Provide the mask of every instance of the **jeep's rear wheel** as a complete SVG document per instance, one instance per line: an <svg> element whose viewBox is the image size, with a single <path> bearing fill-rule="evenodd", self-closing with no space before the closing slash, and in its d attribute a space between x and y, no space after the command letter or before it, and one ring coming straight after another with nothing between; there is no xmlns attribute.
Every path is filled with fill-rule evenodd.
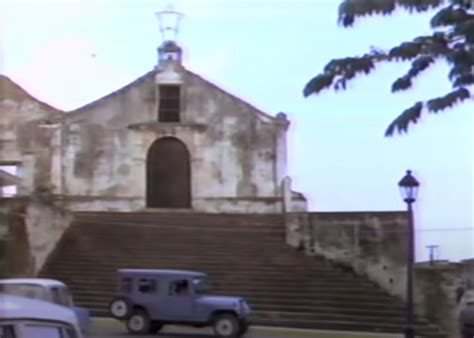
<svg viewBox="0 0 474 338"><path fill-rule="evenodd" d="M235 315L229 314L220 314L222 315L217 315L214 321L213 326L214 331L217 336L222 337L238 337L240 330L240 324L238 320Z"/></svg>
<svg viewBox="0 0 474 338"><path fill-rule="evenodd" d="M150 333L151 323L149 316L144 310L135 310L127 320L126 322L126 326L129 333L134 334L146 334Z"/></svg>
<svg viewBox="0 0 474 338"><path fill-rule="evenodd" d="M129 316L131 311L131 307L130 303L127 298L123 297L117 297L110 302L109 307L109 311L112 316L113 317L120 320L127 318Z"/></svg>

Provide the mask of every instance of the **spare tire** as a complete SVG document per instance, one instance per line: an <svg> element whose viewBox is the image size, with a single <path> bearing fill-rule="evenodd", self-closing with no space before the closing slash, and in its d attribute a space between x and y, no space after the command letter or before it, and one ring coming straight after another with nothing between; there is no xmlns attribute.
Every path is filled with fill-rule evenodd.
<svg viewBox="0 0 474 338"><path fill-rule="evenodd" d="M109 312L112 317L120 320L128 318L131 314L132 312L132 308L131 303L128 299L128 298L121 296L114 298L109 304Z"/></svg>

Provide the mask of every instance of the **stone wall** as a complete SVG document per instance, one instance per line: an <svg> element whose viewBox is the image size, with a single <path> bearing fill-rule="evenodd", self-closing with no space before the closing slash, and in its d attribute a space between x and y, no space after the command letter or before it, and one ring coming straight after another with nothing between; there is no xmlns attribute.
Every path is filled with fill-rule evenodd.
<svg viewBox="0 0 474 338"><path fill-rule="evenodd" d="M6 247L7 264L6 269L6 274L11 277L32 277L36 275L45 263L49 255L54 249L64 231L70 224L72 217L59 203L46 202L39 199L15 198L10 198L7 203L7 214L9 235Z"/></svg>
<svg viewBox="0 0 474 338"><path fill-rule="evenodd" d="M465 305L463 301L465 297L458 298L458 289L462 287L464 294L474 292L474 258L457 263L444 262L424 263L416 264L414 277L415 281L415 303L417 307L417 312L429 320L437 323L448 332L450 338L456 338L460 337L458 323L458 315L461 308Z"/></svg>
<svg viewBox="0 0 474 338"><path fill-rule="evenodd" d="M288 213L287 218L287 243L295 247L303 247L308 254L317 254L337 263L351 268L358 274L366 276L376 282L391 294L397 296L404 297L407 253L407 229L408 220L405 212L321 212L317 213Z"/></svg>
<svg viewBox="0 0 474 338"><path fill-rule="evenodd" d="M8 236L8 223L6 207L5 203L6 199L4 198L0 198L0 278L6 276L6 248Z"/></svg>
<svg viewBox="0 0 474 338"><path fill-rule="evenodd" d="M309 255L319 255L375 282L389 293L402 299L406 299L406 266L408 247L408 218L406 212L322 212L318 213L290 213L286 214L287 244L295 248L302 249ZM459 338L457 315L462 305L462 299L457 303L456 291L462 284L468 292L474 292L474 260L467 260L460 263L437 262L433 265L425 263L415 265L414 280L415 309L416 313L435 323L448 332L450 338Z"/></svg>
<svg viewBox="0 0 474 338"><path fill-rule="evenodd" d="M8 239L6 245L6 262L5 275L8 277L34 277L34 268L33 257L30 249L30 245L28 237L28 231L25 222L26 211L29 201L27 198L12 198L7 200L5 198L5 207L8 226Z"/></svg>

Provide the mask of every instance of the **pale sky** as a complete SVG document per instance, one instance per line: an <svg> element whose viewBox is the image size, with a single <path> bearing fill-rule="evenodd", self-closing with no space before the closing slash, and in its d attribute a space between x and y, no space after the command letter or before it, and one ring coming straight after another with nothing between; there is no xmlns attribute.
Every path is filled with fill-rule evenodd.
<svg viewBox="0 0 474 338"><path fill-rule="evenodd" d="M473 102L422 119L422 123L410 127L410 134L387 139L383 135L386 127L400 112L415 102L443 94L451 88L447 80L448 65L439 64L415 82L415 88L404 93L390 94L392 80L409 70L408 63L391 64L380 67L374 75L358 79L351 84L350 91L336 93L329 91L306 100L302 95L303 86L333 58L363 54L372 46L388 48L407 39L430 32L429 23L430 13L415 16L401 11L389 18L375 17L361 21L354 29L345 29L337 25L338 0L183 0L173 2L185 15L178 39L185 52L185 66L270 114L287 113L292 122L289 134L289 172L293 179L295 190L303 192L309 200L311 211L373 211L406 209L396 185L407 169L412 169L421 184L420 197L416 205L417 253L419 261L427 258L426 244L439 244L438 258L456 260L474 256L474 173ZM0 30L0 72L9 76L39 99L66 110L78 107L120 88L152 69L156 63L156 47L162 42L154 12L165 7L166 1L124 0L0 0Z"/></svg>

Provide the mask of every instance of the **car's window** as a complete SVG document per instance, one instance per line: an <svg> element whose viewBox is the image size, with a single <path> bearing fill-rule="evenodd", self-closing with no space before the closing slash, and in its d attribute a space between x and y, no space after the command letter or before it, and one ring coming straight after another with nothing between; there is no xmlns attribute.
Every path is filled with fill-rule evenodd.
<svg viewBox="0 0 474 338"><path fill-rule="evenodd" d="M52 299L54 303L65 306L72 306L72 303L71 296L67 288L62 286L60 287L52 287L51 289Z"/></svg>
<svg viewBox="0 0 474 338"><path fill-rule="evenodd" d="M17 337L15 335L13 326L11 325L0 324L0 338L13 338Z"/></svg>
<svg viewBox="0 0 474 338"><path fill-rule="evenodd" d="M12 294L29 298L33 299L37 299L41 300L50 301L47 290L43 287L39 285L31 284L0 284L0 293Z"/></svg>
<svg viewBox="0 0 474 338"><path fill-rule="evenodd" d="M126 277L121 279L121 283L120 290L122 293L131 293L133 289L133 282L132 278Z"/></svg>
<svg viewBox="0 0 474 338"><path fill-rule="evenodd" d="M68 326L64 328L63 337L64 338L77 338L77 336L74 329L73 328Z"/></svg>
<svg viewBox="0 0 474 338"><path fill-rule="evenodd" d="M203 294L208 293L211 291L211 287L207 278L203 277L194 277L192 281L195 293L199 294Z"/></svg>
<svg viewBox="0 0 474 338"><path fill-rule="evenodd" d="M170 283L169 294L174 296L177 295L187 295L190 293L190 289L188 280L175 280Z"/></svg>
<svg viewBox="0 0 474 338"><path fill-rule="evenodd" d="M144 293L152 293L156 292L157 287L155 279L146 278L142 278L138 280L138 288L139 292Z"/></svg>
<svg viewBox="0 0 474 338"><path fill-rule="evenodd" d="M23 327L22 332L23 333L22 338L63 338L62 331L61 327L49 325L37 324L28 324Z"/></svg>

